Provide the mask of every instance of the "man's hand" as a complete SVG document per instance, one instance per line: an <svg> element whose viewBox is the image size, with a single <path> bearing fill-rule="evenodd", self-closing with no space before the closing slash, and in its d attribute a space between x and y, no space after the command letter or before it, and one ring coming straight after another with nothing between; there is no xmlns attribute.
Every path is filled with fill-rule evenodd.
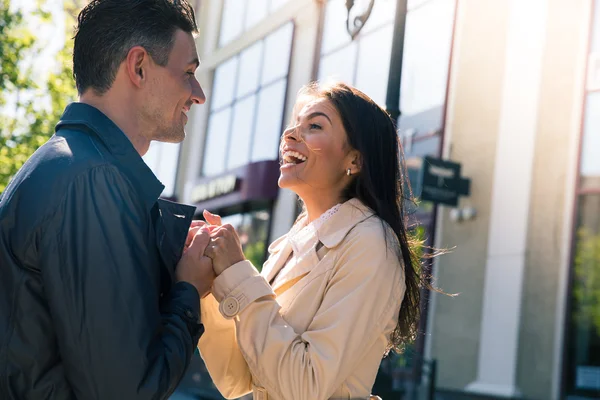
<svg viewBox="0 0 600 400"><path fill-rule="evenodd" d="M178 281L186 281L193 285L197 290L200 296L203 297L209 293L215 276L211 259L205 256L204 252L210 240L210 236L209 229L202 224L196 224L196 226L192 226L188 235L189 246L186 240L186 248L182 257L176 269L176 277Z"/></svg>

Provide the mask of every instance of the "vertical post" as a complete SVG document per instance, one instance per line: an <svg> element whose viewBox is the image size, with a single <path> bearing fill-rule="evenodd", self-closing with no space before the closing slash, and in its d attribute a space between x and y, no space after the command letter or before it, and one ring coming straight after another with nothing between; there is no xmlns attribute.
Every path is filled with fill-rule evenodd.
<svg viewBox="0 0 600 400"><path fill-rule="evenodd" d="M400 94L402 70L405 32L407 8L407 0L397 0L394 25L391 54L386 97L386 107L387 111L395 123L398 124L398 120L401 114L400 107Z"/></svg>
<svg viewBox="0 0 600 400"><path fill-rule="evenodd" d="M430 361L429 375L428 388L429 386L428 393L428 400L433 400L435 399L435 395L437 371L437 362L435 359Z"/></svg>

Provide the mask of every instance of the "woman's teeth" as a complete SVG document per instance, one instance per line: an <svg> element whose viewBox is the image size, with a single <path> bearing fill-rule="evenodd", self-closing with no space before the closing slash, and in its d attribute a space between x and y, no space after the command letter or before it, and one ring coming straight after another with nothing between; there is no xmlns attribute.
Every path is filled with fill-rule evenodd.
<svg viewBox="0 0 600 400"><path fill-rule="evenodd" d="M289 151L284 153L283 158L286 163L300 164L301 163L307 160L307 157L297 152L293 151Z"/></svg>

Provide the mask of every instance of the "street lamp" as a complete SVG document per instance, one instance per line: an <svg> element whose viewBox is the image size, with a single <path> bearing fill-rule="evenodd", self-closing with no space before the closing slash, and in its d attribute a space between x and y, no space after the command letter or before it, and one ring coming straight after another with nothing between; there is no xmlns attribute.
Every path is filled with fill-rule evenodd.
<svg viewBox="0 0 600 400"><path fill-rule="evenodd" d="M389 71L386 98L386 110L398 127L398 120L401 115L400 104L400 96L403 56L407 9L407 0L397 0L395 15L394 28Z"/></svg>
<svg viewBox="0 0 600 400"><path fill-rule="evenodd" d="M352 27L350 23L351 19L350 15L353 7L354 7L355 1L353 0L346 0L347 16L346 24L346 28L351 37L353 41L360 31L364 26L369 18L374 5L375 0L371 0L367 8L363 14L354 17Z"/></svg>

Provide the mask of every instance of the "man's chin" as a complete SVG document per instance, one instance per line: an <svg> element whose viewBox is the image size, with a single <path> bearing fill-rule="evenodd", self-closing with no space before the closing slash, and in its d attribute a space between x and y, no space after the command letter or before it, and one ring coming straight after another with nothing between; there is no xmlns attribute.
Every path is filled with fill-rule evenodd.
<svg viewBox="0 0 600 400"><path fill-rule="evenodd" d="M176 131L166 132L157 136L154 140L166 143L180 143L185 139L186 135L186 133L184 129L180 129L182 130Z"/></svg>

